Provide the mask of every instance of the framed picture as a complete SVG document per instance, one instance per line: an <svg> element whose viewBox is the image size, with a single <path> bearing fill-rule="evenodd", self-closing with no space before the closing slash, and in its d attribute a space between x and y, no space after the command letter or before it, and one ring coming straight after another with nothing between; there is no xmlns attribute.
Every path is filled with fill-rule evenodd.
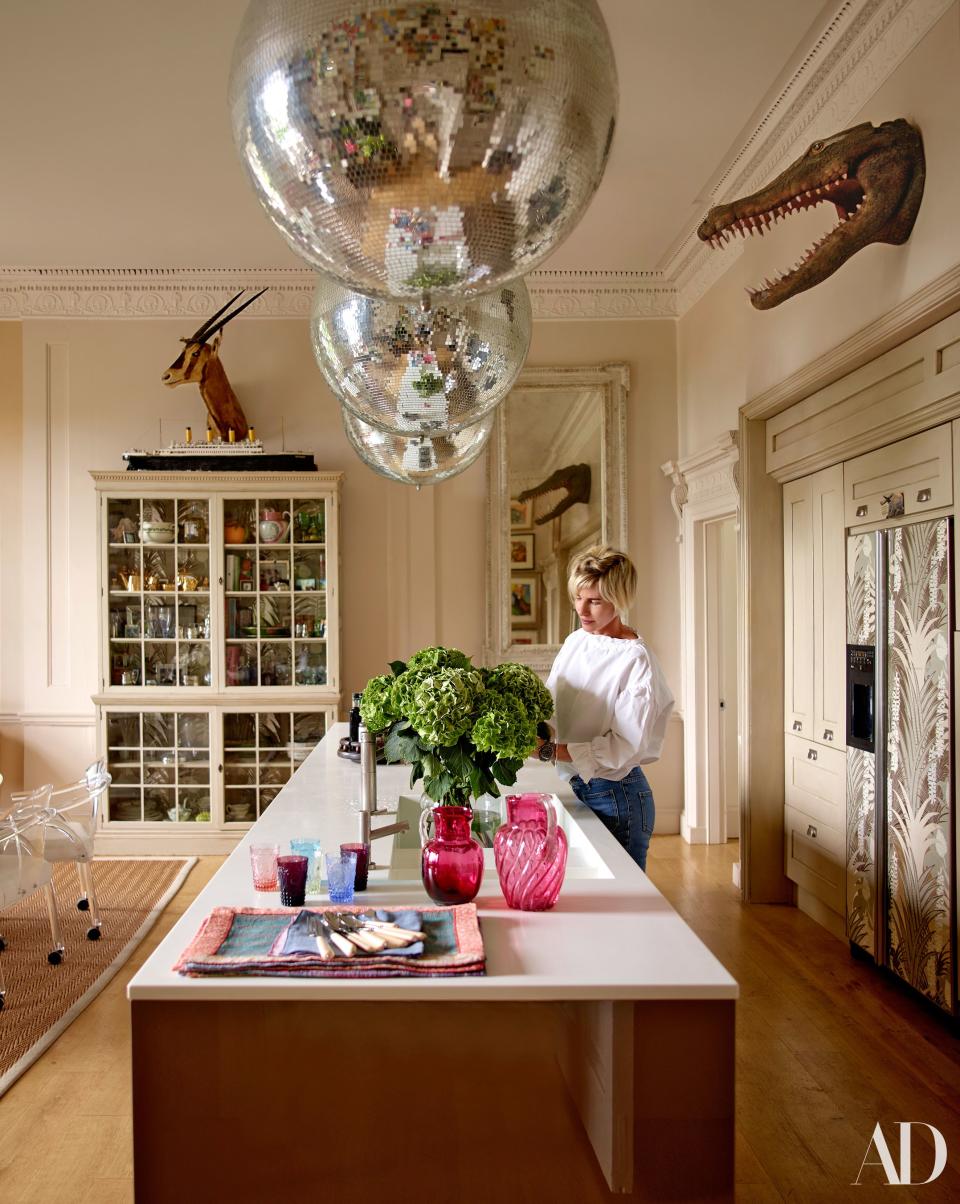
<svg viewBox="0 0 960 1204"><path fill-rule="evenodd" d="M530 528L532 524L532 499L521 501L512 498L509 503L510 513L510 529Z"/></svg>
<svg viewBox="0 0 960 1204"><path fill-rule="evenodd" d="M535 567L535 537L533 532L523 532L517 531L510 534L510 564L511 570L524 569L531 569Z"/></svg>
<svg viewBox="0 0 960 1204"><path fill-rule="evenodd" d="M517 575L511 577L510 615L512 627L538 627L539 603L539 579L532 575Z"/></svg>

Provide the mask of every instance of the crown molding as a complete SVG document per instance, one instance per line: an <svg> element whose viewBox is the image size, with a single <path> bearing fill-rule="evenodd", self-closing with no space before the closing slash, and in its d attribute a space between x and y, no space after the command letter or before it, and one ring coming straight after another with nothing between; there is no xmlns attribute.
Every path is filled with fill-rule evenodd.
<svg viewBox="0 0 960 1204"><path fill-rule="evenodd" d="M807 38L729 149L704 191L704 207L753 192L778 174L810 141L845 128L955 0L843 0ZM30 318L204 318L239 288L269 288L249 318L300 318L310 314L315 274L307 268L257 269L233 268L45 268L0 266L0 320ZM678 239L656 271L534 271L526 276L534 317L539 320L627 320L679 318L729 269L743 251L738 243L717 252L700 241L692 227Z"/></svg>
<svg viewBox="0 0 960 1204"><path fill-rule="evenodd" d="M204 318L239 289L258 290L265 287L269 290L248 314L249 318L300 318L310 315L317 274L305 268L278 269L48 268L0 267L0 320L32 318L111 319ZM530 274L525 278L536 320L624 320L677 317L676 290L657 272L542 271Z"/></svg>

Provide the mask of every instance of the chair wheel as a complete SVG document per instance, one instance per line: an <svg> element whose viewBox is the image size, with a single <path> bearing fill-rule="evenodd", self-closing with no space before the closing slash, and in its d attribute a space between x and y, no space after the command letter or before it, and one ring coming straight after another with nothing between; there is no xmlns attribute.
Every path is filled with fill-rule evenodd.
<svg viewBox="0 0 960 1204"><path fill-rule="evenodd" d="M52 965L60 965L63 959L63 953L58 950L53 950L47 956L48 962Z"/></svg>
<svg viewBox="0 0 960 1204"><path fill-rule="evenodd" d="M0 998L0 1010L2 1010L4 1005L4 999L1 995Z"/></svg>
<svg viewBox="0 0 960 1204"><path fill-rule="evenodd" d="M87 932L87 939L91 941L96 941L100 939L101 935L101 931L99 927L92 927Z"/></svg>
<svg viewBox="0 0 960 1204"><path fill-rule="evenodd" d="M0 937L0 952L6 949L6 944L4 938Z"/></svg>
<svg viewBox="0 0 960 1204"><path fill-rule="evenodd" d="M78 910L83 911L89 911L89 900L86 898L81 898L76 905Z"/></svg>

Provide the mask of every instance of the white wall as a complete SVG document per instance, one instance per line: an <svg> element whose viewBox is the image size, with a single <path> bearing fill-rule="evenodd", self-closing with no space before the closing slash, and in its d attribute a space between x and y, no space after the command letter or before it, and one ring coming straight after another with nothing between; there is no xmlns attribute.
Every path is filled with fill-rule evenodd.
<svg viewBox="0 0 960 1204"><path fill-rule="evenodd" d="M82 769L94 746L92 695L97 683L96 498L88 470L122 468L121 452L132 447L150 448L179 437L187 424L201 437L206 414L196 386L166 389L159 377L176 355L191 322L158 320L33 320L0 324L0 454L4 575L0 584L0 768L14 780L20 776L17 747L27 748L22 778L30 785L45 778L63 779ZM343 471L342 528L343 699L394 660L432 642L456 646L479 658L483 639L485 599L486 489L483 458L458 477L421 491L380 478L359 461L343 436L338 407L314 364L305 320L239 319L225 331L221 357L249 420L269 448L280 447L282 424L287 448L312 450L320 469ZM534 366L628 361L632 378L627 420L630 550L645 582L633 618L660 656L671 682L679 683L679 604L673 517L659 463L675 454L675 343L673 322L539 322L528 362ZM672 735L663 763L653 773L664 815L681 808L680 736Z"/></svg>
<svg viewBox="0 0 960 1204"><path fill-rule="evenodd" d="M698 452L724 431L738 427L738 408L880 316L960 260L960 20L960 6L954 5L855 116L841 122L837 130L865 121L878 123L904 116L919 127L924 141L927 173L923 200L911 238L901 247L875 243L858 252L825 281L768 311L755 311L743 289L755 286L774 270L791 266L816 237L836 223L823 206L780 223L766 238L751 237L725 276L679 321L679 439L681 456ZM794 149L796 157L806 149L806 141Z"/></svg>

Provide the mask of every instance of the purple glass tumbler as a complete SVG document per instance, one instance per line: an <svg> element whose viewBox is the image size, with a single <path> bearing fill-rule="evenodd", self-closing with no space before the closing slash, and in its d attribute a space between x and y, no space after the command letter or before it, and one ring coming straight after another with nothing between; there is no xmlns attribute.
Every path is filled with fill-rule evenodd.
<svg viewBox="0 0 960 1204"><path fill-rule="evenodd" d="M356 864L354 890L359 891L367 890L368 876L370 845L365 843L344 843L340 845L341 855L356 853Z"/></svg>
<svg viewBox="0 0 960 1204"><path fill-rule="evenodd" d="M309 862L306 856L290 854L277 857L277 877L279 888L281 905L289 907L304 905L308 866Z"/></svg>

